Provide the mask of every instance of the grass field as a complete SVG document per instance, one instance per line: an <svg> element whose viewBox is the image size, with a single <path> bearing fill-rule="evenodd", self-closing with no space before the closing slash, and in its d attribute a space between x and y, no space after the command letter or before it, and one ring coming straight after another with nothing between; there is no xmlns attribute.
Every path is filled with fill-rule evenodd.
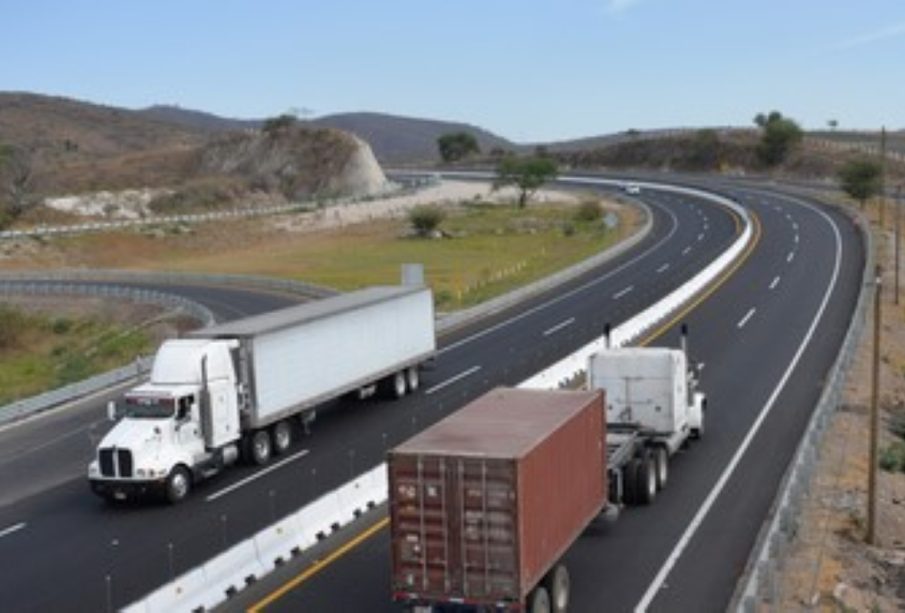
<svg viewBox="0 0 905 613"><path fill-rule="evenodd" d="M610 246L637 230L641 215L633 209L618 207L619 227L609 231L600 220L580 221L577 204L535 204L523 209L498 204L472 203L447 209L447 216L441 226L444 238L422 238L411 236L407 219L386 219L313 233L283 231L273 223L233 221L168 231L87 235L49 241L40 254L30 257L30 265L57 266L56 260L77 266L263 275L295 279L346 290L373 284L398 284L401 263L424 263L427 281L433 287L438 310L451 310L469 306L564 268Z"/></svg>
<svg viewBox="0 0 905 613"><path fill-rule="evenodd" d="M0 305L0 405L73 382L122 365L153 349L154 340L144 329L127 326L97 317L54 316L8 305Z"/></svg>

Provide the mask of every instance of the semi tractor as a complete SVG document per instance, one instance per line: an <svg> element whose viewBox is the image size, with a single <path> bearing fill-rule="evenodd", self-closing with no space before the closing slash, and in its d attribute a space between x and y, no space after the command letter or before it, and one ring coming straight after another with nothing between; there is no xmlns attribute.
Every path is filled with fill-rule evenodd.
<svg viewBox="0 0 905 613"><path fill-rule="evenodd" d="M344 395L362 398L381 392L396 399L419 388L419 367L434 357L436 347L432 293L423 286L383 286L370 288L209 327L163 343L155 355L149 381L127 392L122 403L111 403L107 412L115 424L101 441L87 472L92 491L106 499L117 500L158 493L174 504L187 497L194 483L217 474L240 459L259 466L289 449L295 434L312 423L318 405Z"/></svg>
<svg viewBox="0 0 905 613"><path fill-rule="evenodd" d="M389 452L388 461L392 591L394 599L419 613L437 610L567 612L570 598L570 575L562 557L586 527L600 515L615 519L625 504L650 504L668 478L668 460L692 437L703 434L704 395L696 389L695 370L689 370L684 350L652 348L606 349L590 357L586 390L537 390L496 388Z"/></svg>

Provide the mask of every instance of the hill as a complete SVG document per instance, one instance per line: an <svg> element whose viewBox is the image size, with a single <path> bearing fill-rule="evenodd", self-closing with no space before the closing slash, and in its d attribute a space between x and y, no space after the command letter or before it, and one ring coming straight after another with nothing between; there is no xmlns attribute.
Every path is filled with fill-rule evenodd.
<svg viewBox="0 0 905 613"><path fill-rule="evenodd" d="M405 117L378 113L363 112L329 115L311 121L314 125L325 126L350 132L369 143L378 159L388 163L439 161L437 139L444 134L463 131L474 135L483 153L488 153L494 149L515 150L518 146L510 141L481 128L463 123Z"/></svg>
<svg viewBox="0 0 905 613"><path fill-rule="evenodd" d="M138 113L150 119L184 127L189 130L209 133L214 132L224 132L237 130L258 129L263 125L263 120L226 118L212 113L184 108L172 105L155 105L138 111Z"/></svg>

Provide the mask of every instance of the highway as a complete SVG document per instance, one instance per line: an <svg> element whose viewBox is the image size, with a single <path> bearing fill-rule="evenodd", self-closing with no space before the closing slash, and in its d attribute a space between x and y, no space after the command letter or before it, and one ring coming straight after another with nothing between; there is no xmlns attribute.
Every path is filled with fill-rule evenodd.
<svg viewBox="0 0 905 613"><path fill-rule="evenodd" d="M382 460L384 450L496 384L514 384L598 335L606 321L616 324L681 284L729 245L738 231L737 221L723 209L700 199L645 190L642 196L654 210L654 231L635 249L559 289L442 340L436 368L423 374L423 392L399 402L336 403L322 411L314 432L271 469L239 468L199 487L190 501L178 507L148 506L108 507L88 493L83 471L104 428L101 397L70 413L58 413L0 433L0 492L0 559L6 561L0 599L12 610L96 610L122 606ZM841 339L856 294L862 256L857 236L848 220L772 195L745 192L738 196L755 211L762 227L761 240L741 269L689 315L694 356L705 363L704 384L712 399L706 440L674 464L670 487L653 507L628 511L615 525L598 525L569 552L577 610L630 610L649 596L651 608L716 610L724 608L789 457ZM275 604L275 609L342 610L397 610L389 601L386 534L383 530ZM701 520L693 521L775 390L779 390L758 431ZM255 310L221 295L215 299L230 308ZM675 566L663 567L674 553Z"/></svg>
<svg viewBox="0 0 905 613"><path fill-rule="evenodd" d="M761 232L758 244L743 265L719 288L684 317L692 331L692 356L704 364L702 386L709 394L706 435L671 465L670 483L652 506L627 509L615 523L594 523L565 556L572 575L572 611L725 611L780 481L820 393L822 381L839 348L855 304L864 261L860 235L848 218L799 199L753 190L729 190L755 214ZM309 574L255 588L243 604L267 604L264 611L343 610L399 611L390 600L388 532L379 528L330 563ZM652 341L656 344L675 344L675 329L669 328Z"/></svg>

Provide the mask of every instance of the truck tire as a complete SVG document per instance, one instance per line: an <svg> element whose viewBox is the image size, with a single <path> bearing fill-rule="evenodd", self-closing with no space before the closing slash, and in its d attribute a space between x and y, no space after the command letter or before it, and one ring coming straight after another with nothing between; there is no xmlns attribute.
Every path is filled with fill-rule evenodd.
<svg viewBox="0 0 905 613"><path fill-rule="evenodd" d="M638 492L639 488L639 475L641 471L642 462L640 458L632 458L625 466L623 470L623 496L622 503L629 505L634 505L639 504L640 497Z"/></svg>
<svg viewBox="0 0 905 613"><path fill-rule="evenodd" d="M405 373L406 377L407 388L410 393L415 391L419 388L420 384L420 378L419 373L418 366L412 366L407 369Z"/></svg>
<svg viewBox="0 0 905 613"><path fill-rule="evenodd" d="M550 597L551 611L554 613L567 613L570 595L570 576L567 568L564 564L560 563L555 565L545 578L543 584L548 591Z"/></svg>
<svg viewBox="0 0 905 613"><path fill-rule="evenodd" d="M656 473L656 482L658 491L664 489L668 481L669 473L669 456L667 450L664 446L657 446L652 449L652 455L655 463Z"/></svg>
<svg viewBox="0 0 905 613"><path fill-rule="evenodd" d="M391 376L391 393L393 398L399 399L405 396L407 388L406 376L405 371L400 371Z"/></svg>
<svg viewBox="0 0 905 613"><path fill-rule="evenodd" d="M636 484L637 504L646 505L652 504L656 497L657 489L656 465L651 453L646 453L640 460L636 477Z"/></svg>
<svg viewBox="0 0 905 613"><path fill-rule="evenodd" d="M259 466L267 464L270 460L272 453L272 443L270 433L265 428L257 431L250 437L249 444L249 457L252 463Z"/></svg>
<svg viewBox="0 0 905 613"><path fill-rule="evenodd" d="M704 433L704 423L702 418L700 425L696 428L691 428L689 432L689 436L693 439L698 440L702 438Z"/></svg>
<svg viewBox="0 0 905 613"><path fill-rule="evenodd" d="M273 425L271 435L273 446L273 451L276 455L280 455L288 450L292 443L293 434L291 424L286 420L282 420Z"/></svg>
<svg viewBox="0 0 905 613"><path fill-rule="evenodd" d="M527 613L550 613L551 609L550 595L546 588L542 585L538 585L529 595L528 600Z"/></svg>
<svg viewBox="0 0 905 613"><path fill-rule="evenodd" d="M165 486L165 495L168 502L172 504L176 504L182 502L188 495L191 490L192 480L190 472L183 466L180 465L173 468L167 478Z"/></svg>

